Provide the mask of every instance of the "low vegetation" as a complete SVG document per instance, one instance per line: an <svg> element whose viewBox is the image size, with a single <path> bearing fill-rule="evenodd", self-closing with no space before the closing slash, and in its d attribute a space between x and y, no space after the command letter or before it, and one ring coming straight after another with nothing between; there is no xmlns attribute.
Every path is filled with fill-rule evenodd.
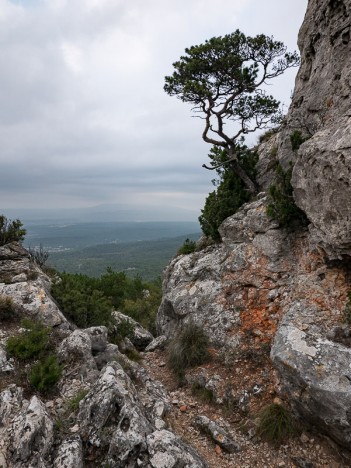
<svg viewBox="0 0 351 468"><path fill-rule="evenodd" d="M47 261L49 257L49 252L44 248L42 244L40 244L38 248L35 248L29 247L28 250L29 253L32 261L36 263L39 267L43 267Z"/></svg>
<svg viewBox="0 0 351 468"><path fill-rule="evenodd" d="M28 319L21 320L21 327L24 328L24 332L19 335L10 337L7 342L6 347L7 352L12 356L20 360L29 360L42 354L46 349L48 345L50 329L39 322L35 322Z"/></svg>
<svg viewBox="0 0 351 468"><path fill-rule="evenodd" d="M298 130L296 130L290 135L290 139L292 150L295 152L297 152L300 147L308 138L308 137L303 136L302 132Z"/></svg>
<svg viewBox="0 0 351 468"><path fill-rule="evenodd" d="M18 318L18 309L14 303L11 297L4 295L0 295L0 322L3 321L11 321L17 318Z"/></svg>
<svg viewBox="0 0 351 468"><path fill-rule="evenodd" d="M270 186L268 191L269 197L269 203L267 207L267 215L277 220L280 226L290 228L300 226L305 226L308 224L308 220L305 214L295 203L293 196L293 188L291 184L291 180L293 168L291 164L287 171L283 170L282 166L278 163L276 167L276 182Z"/></svg>
<svg viewBox="0 0 351 468"><path fill-rule="evenodd" d="M0 215L0 247L6 244L14 241L21 242L23 241L26 234L26 230L24 229L21 221L17 219L12 221L8 219L3 215Z"/></svg>
<svg viewBox="0 0 351 468"><path fill-rule="evenodd" d="M170 343L167 350L167 363L170 368L178 378L179 380L183 379L186 369L197 366L209 361L211 358L209 351L209 339L202 327L199 326L192 322L188 322L184 327L174 338Z"/></svg>
<svg viewBox="0 0 351 468"><path fill-rule="evenodd" d="M118 310L134 319L153 332L155 318L161 299L161 281L146 282L137 277L132 279L127 277L126 274L108 269L100 278L94 278L79 274L61 273L52 286L52 294L64 314L78 326L82 328L99 325L112 326L111 313L113 309Z"/></svg>
<svg viewBox="0 0 351 468"><path fill-rule="evenodd" d="M196 248L196 242L191 240L188 238L187 238L177 252L177 255L189 254L195 252Z"/></svg>
<svg viewBox="0 0 351 468"><path fill-rule="evenodd" d="M264 408L261 413L258 430L258 434L264 439L275 444L279 444L283 442L291 436L297 433L297 429L296 424L287 408L280 404L272 403Z"/></svg>
<svg viewBox="0 0 351 468"><path fill-rule="evenodd" d="M68 413L76 412L79 408L79 404L85 397L88 393L88 390L84 389L77 391L77 393L73 397L67 400L65 405Z"/></svg>
<svg viewBox="0 0 351 468"><path fill-rule="evenodd" d="M212 390L206 388L199 383L193 383L191 387L191 394L204 403L210 404L215 402L215 398L214 394Z"/></svg>
<svg viewBox="0 0 351 468"><path fill-rule="evenodd" d="M228 157L225 151L217 147L213 147L209 155L212 167L216 167L220 164L225 164L216 169L219 178L212 181L217 188L212 192L207 197L199 219L200 225L204 234L217 241L221 240L218 229L220 225L227 217L232 215L246 202L250 201L251 195L241 178L236 174L227 161ZM237 149L239 161L247 174L254 180L256 175L255 167L258 160L258 156L256 152L248 149L246 146L238 146Z"/></svg>
<svg viewBox="0 0 351 468"><path fill-rule="evenodd" d="M29 374L29 381L33 387L42 392L47 392L53 389L59 380L61 376L62 372L62 367L59 363L56 355L49 355L33 365Z"/></svg>

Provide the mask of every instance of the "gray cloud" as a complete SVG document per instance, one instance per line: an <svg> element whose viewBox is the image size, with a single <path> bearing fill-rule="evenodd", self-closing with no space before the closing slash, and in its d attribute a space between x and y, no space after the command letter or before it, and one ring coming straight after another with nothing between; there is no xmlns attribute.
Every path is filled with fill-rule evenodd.
<svg viewBox="0 0 351 468"><path fill-rule="evenodd" d="M114 203L127 198L131 203L166 204L199 210L211 188L210 180L213 175L200 168L210 148L201 141L201 121L190 117L190 107L163 93L164 76L172 72L172 64L183 52L185 47L202 42L207 38L228 33L238 28L251 35L263 32L283 41L292 49L296 48L296 37L308 0L268 0L262 3L251 0L217 0L215 9L211 0L136 0L129 2L114 0L0 0L0 198L2 208L86 206L101 203ZM296 70L277 80L272 92L280 99L288 103Z"/></svg>

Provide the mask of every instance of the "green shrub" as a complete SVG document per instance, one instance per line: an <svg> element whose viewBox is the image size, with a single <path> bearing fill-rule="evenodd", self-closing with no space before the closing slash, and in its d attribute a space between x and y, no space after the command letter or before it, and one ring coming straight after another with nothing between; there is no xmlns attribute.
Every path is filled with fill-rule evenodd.
<svg viewBox="0 0 351 468"><path fill-rule="evenodd" d="M15 241L22 242L26 234L26 230L22 227L23 225L21 221L17 219L13 221L7 219L4 215L0 215L0 246L4 245L11 242Z"/></svg>
<svg viewBox="0 0 351 468"><path fill-rule="evenodd" d="M37 390L45 392L52 389L60 379L62 372L62 367L59 363L57 357L54 355L50 355L43 359L33 366L30 372L29 377L30 382Z"/></svg>
<svg viewBox="0 0 351 468"><path fill-rule="evenodd" d="M131 322L130 321L125 319L126 320L122 320L117 324L110 326L109 331L109 340L110 342L118 345L118 344L126 338L132 338L134 334L135 325Z"/></svg>
<svg viewBox="0 0 351 468"><path fill-rule="evenodd" d="M204 403L214 403L215 399L213 391L206 388L199 383L193 383L191 389L192 395Z"/></svg>
<svg viewBox="0 0 351 468"><path fill-rule="evenodd" d="M86 389L82 389L84 390L79 390L75 396L71 398L66 401L66 407L69 413L76 412L79 408L79 404L81 400L83 400L88 393L89 391Z"/></svg>
<svg viewBox="0 0 351 468"><path fill-rule="evenodd" d="M196 249L196 243L195 241L191 241L188 237L184 242L182 246L178 249L177 254L178 255L188 254L193 253Z"/></svg>
<svg viewBox="0 0 351 468"><path fill-rule="evenodd" d="M213 180L214 185L217 186L216 190L210 193L206 199L204 208L201 210L201 214L199 218L200 225L204 234L217 241L221 240L218 229L221 223L228 217L232 215L246 202L250 201L250 195L241 179L228 164L217 169L220 180ZM255 180L255 166L258 160L258 156L256 152L250 150L244 146L238 146L238 160L244 170L252 180ZM219 163L225 162L227 159L226 153L221 149L213 147L209 156L212 160L211 164L215 166Z"/></svg>
<svg viewBox="0 0 351 468"><path fill-rule="evenodd" d="M271 128L266 131L259 136L258 140L260 144L261 144L268 141L269 139L279 131L280 127L274 127L276 128Z"/></svg>
<svg viewBox="0 0 351 468"><path fill-rule="evenodd" d="M286 171L284 171L281 165L277 163L276 172L276 182L269 187L269 203L267 207L267 215L272 218L276 219L281 227L305 226L308 224L308 220L305 214L295 203L293 196L293 189L291 184L292 166L290 163L290 168Z"/></svg>
<svg viewBox="0 0 351 468"><path fill-rule="evenodd" d="M32 261L36 263L37 265L41 267L45 264L48 259L49 255L49 252L44 248L42 244L41 243L38 249L38 247L34 248L30 247L29 246L28 251Z"/></svg>
<svg viewBox="0 0 351 468"><path fill-rule="evenodd" d="M11 297L2 295L0 295L0 321L9 321L14 319L18 317L18 310L13 301Z"/></svg>
<svg viewBox="0 0 351 468"><path fill-rule="evenodd" d="M295 152L299 149L303 142L304 143L308 138L309 137L304 137L301 132L302 131L296 130L290 135L290 139L292 150Z"/></svg>
<svg viewBox="0 0 351 468"><path fill-rule="evenodd" d="M264 439L273 443L279 444L296 433L297 429L296 424L289 412L283 405L272 403L264 408L260 415L260 420L258 430L258 434Z"/></svg>
<svg viewBox="0 0 351 468"><path fill-rule="evenodd" d="M202 328L192 322L190 322L180 331L170 343L167 350L167 362L169 367L176 375L179 379L183 378L186 369L197 366L209 361L211 357L208 349L209 347L209 339Z"/></svg>
<svg viewBox="0 0 351 468"><path fill-rule="evenodd" d="M21 321L21 327L25 328L25 331L21 334L17 336L13 336L8 339L6 346L6 350L10 355L22 360L27 360L36 357L45 350L48 344L48 337L50 329L39 323L26 319Z"/></svg>
<svg viewBox="0 0 351 468"><path fill-rule="evenodd" d="M71 320L79 327L84 328L93 326L104 325L109 326L111 319L112 305L110 299L96 288L97 279L88 277L84 275L62 273L57 281L54 282L51 292L65 316Z"/></svg>
<svg viewBox="0 0 351 468"><path fill-rule="evenodd" d="M132 279L127 277L124 273L117 273L108 268L106 273L99 278L92 278L85 275L61 273L52 286L51 292L63 313L79 327L86 327L98 325L104 325L109 326L112 322L111 313L113 309L119 310L123 313L131 317L153 332L154 328L155 317L161 300L161 281L145 282L137 277Z"/></svg>
<svg viewBox="0 0 351 468"><path fill-rule="evenodd" d="M126 348L124 352L122 353L124 354L132 361L136 362L140 362L142 361L142 357L140 353L135 349L131 348Z"/></svg>

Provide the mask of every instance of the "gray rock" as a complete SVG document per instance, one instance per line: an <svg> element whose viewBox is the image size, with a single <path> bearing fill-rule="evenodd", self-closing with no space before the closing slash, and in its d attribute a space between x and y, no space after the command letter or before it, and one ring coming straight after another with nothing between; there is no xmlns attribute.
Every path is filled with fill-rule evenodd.
<svg viewBox="0 0 351 468"><path fill-rule="evenodd" d="M19 244L14 242L0 247L0 295L10 296L14 304L24 315L41 320L46 326L59 326L64 329L69 329L70 325L50 295L49 291L50 287L50 280L30 259L28 252ZM36 279L30 280L31 276Z"/></svg>
<svg viewBox="0 0 351 468"><path fill-rule="evenodd" d="M297 412L303 419L327 434L340 444L349 447L351 442L351 371L350 367L351 357L351 349L327 339L321 328L315 326L304 331L296 324L303 321L304 317L316 314L316 309L302 302L296 302L291 304L286 312L275 337L271 352L271 357L281 377L282 391Z"/></svg>
<svg viewBox="0 0 351 468"><path fill-rule="evenodd" d="M14 461L21 466L44 466L48 463L44 461L49 459L52 447L54 434L53 433L53 423L44 405L37 396L33 396L27 406L23 408L19 415L15 417L12 426L12 439L11 448L14 454Z"/></svg>
<svg viewBox="0 0 351 468"><path fill-rule="evenodd" d="M231 436L228 432L216 423L205 416L199 416L193 422L194 426L198 427L201 431L206 433L210 435L215 442L217 444L226 451L230 453L237 452L241 450L240 446Z"/></svg>
<svg viewBox="0 0 351 468"><path fill-rule="evenodd" d="M294 196L296 203L307 215L312 224L310 228L313 240L316 244L322 246L331 259L340 258L343 254L351 255L351 129L351 117L343 117L317 133L300 147L299 156L293 170L292 184L294 188Z"/></svg>
<svg viewBox="0 0 351 468"><path fill-rule="evenodd" d="M108 341L108 331L107 327L103 326L95 326L97 327L92 327L84 329L84 332L88 334L90 336L91 342L91 349L93 353L105 351Z"/></svg>
<svg viewBox="0 0 351 468"><path fill-rule="evenodd" d="M0 344L0 372L10 372L14 370L14 363L12 358L8 358L5 349Z"/></svg>
<svg viewBox="0 0 351 468"><path fill-rule="evenodd" d="M133 325L134 329L133 334L129 337L134 346L139 350L143 350L152 342L153 338L152 334L147 330L140 325L140 324L130 317L118 311L113 311L112 315L116 322L116 327L118 330L118 325L122 322L126 321Z"/></svg>
<svg viewBox="0 0 351 468"><path fill-rule="evenodd" d="M201 459L192 448L184 443L171 432L166 430L162 430L160 431L156 431L147 436L147 444L150 457L150 465L154 468L175 468L179 467L190 468L204 468L208 465L203 461Z"/></svg>
<svg viewBox="0 0 351 468"><path fill-rule="evenodd" d="M102 370L102 368L106 366L108 363L119 359L121 355L119 351L119 347L116 345L109 343L108 343L106 347L103 351L97 353L94 357L95 362L98 369L98 370Z"/></svg>
<svg viewBox="0 0 351 468"><path fill-rule="evenodd" d="M83 468L84 465L83 460L83 456L82 443L80 437L75 435L65 439L61 444L58 450L58 453L53 464L54 468Z"/></svg>
<svg viewBox="0 0 351 468"><path fill-rule="evenodd" d="M106 366L101 376L93 386L91 390L81 403L77 420L80 428L82 439L97 447L108 446L108 460L115 466L128 466L140 456L143 457L146 450L145 435L152 432L152 428L142 411L136 395L136 391L131 381L118 363L114 362Z"/></svg>
<svg viewBox="0 0 351 468"><path fill-rule="evenodd" d="M58 351L59 360L64 365L62 378L60 379L59 386L62 395L64 395L69 398L74 396L79 390L78 382L81 382L81 385L94 382L98 376L98 370L93 356L92 355L92 342L89 334L81 330L76 330L61 342Z"/></svg>
<svg viewBox="0 0 351 468"><path fill-rule="evenodd" d="M166 336L165 335L161 335L154 339L153 340L145 349L145 352L152 352L156 350L157 349L164 349L168 340Z"/></svg>

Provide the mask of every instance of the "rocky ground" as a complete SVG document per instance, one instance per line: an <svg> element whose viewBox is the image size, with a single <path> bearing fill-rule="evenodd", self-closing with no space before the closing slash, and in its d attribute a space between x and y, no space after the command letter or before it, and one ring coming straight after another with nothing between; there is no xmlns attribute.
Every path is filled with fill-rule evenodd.
<svg viewBox="0 0 351 468"><path fill-rule="evenodd" d="M237 357L230 365L224 366L216 354L212 362L191 371L187 376L189 382L201 380L208 383L213 390L213 401L204 401L204 396L194 393L191 384L179 387L176 379L165 363L165 352L157 350L151 353L143 353L143 364L150 374L164 385L168 393L172 406L167 418L172 430L186 442L191 444L208 464L212 468L241 467L295 467L308 468L329 467L338 468L351 466L351 454L338 446L329 438L319 435L312 429L303 425L296 435L278 446L261 440L256 433L259 412L265 405L278 399L274 389L274 383L277 383L277 377L271 365L267 354ZM193 423L199 415L204 415L226 429L240 447L239 452L229 453L211 438L196 427ZM236 389L232 393L228 395L228 389Z"/></svg>

